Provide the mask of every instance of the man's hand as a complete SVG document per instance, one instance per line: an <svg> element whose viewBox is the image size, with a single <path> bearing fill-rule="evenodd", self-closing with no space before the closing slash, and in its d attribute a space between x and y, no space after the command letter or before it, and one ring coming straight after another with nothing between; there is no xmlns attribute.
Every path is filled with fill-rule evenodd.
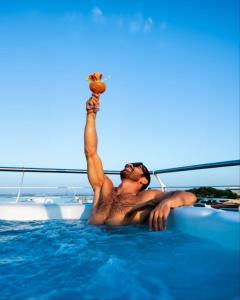
<svg viewBox="0 0 240 300"><path fill-rule="evenodd" d="M170 212L170 203L166 200L165 202L164 200L154 208L151 212L149 216L149 229L152 231L161 231L166 229L167 225L167 219Z"/></svg>
<svg viewBox="0 0 240 300"><path fill-rule="evenodd" d="M99 94L93 94L91 98L89 98L89 99L86 103L86 107L87 113L97 113L99 110Z"/></svg>
<svg viewBox="0 0 240 300"><path fill-rule="evenodd" d="M197 199L195 195L189 192L181 191L174 191L176 192L166 193L165 194L161 200L161 196L159 199L160 200L159 204L151 211L149 218L149 224L150 230L157 231L161 230L165 230L167 226L167 219L171 208L176 208L189 205L193 205L196 201Z"/></svg>

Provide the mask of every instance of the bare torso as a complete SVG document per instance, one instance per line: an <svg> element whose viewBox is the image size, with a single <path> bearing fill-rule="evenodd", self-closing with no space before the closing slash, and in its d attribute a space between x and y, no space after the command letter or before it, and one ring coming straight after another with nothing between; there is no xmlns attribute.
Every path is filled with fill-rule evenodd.
<svg viewBox="0 0 240 300"><path fill-rule="evenodd" d="M90 223L95 224L121 225L135 224L142 223L146 220L152 208L148 207L145 209L138 212L133 215L129 215L129 212L138 205L144 202L146 202L152 199L156 193L160 194L164 194L163 192L151 190L152 191L142 191L137 194L125 193L119 193L118 188L115 188L110 180L107 179L99 192L100 193L94 196L99 198L98 199L96 207L95 212L90 219Z"/></svg>

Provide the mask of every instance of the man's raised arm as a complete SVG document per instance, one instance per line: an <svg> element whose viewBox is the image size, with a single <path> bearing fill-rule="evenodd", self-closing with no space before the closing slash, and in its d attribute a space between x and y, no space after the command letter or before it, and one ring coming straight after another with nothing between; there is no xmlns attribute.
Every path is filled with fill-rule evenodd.
<svg viewBox="0 0 240 300"><path fill-rule="evenodd" d="M93 205L95 208L99 199L100 191L102 185L104 181L105 176L103 170L102 163L97 153L97 146L98 142L96 128L96 116L99 109L99 95L95 94L86 102L86 108L87 112L86 123L84 134L84 149L87 162L88 178L91 185L94 191L94 201Z"/></svg>

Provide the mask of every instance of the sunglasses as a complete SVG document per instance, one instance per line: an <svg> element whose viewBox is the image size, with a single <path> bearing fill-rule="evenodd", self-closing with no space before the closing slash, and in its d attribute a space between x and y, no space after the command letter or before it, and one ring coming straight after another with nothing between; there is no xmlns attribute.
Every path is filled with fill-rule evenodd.
<svg viewBox="0 0 240 300"><path fill-rule="evenodd" d="M125 165L125 168L129 166L127 165L132 165L134 167L140 167L144 173L147 171L145 167L142 162L136 162L134 163L130 163Z"/></svg>

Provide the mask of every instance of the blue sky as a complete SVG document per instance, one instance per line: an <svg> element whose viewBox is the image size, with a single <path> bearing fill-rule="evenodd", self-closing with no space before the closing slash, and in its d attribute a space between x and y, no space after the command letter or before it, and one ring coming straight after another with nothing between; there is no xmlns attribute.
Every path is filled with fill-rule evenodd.
<svg viewBox="0 0 240 300"><path fill-rule="evenodd" d="M101 110L98 115L97 124L99 139L99 152L105 169L120 169L128 161L144 161L150 169L155 169L236 159L239 157L239 2L234 0L222 1L118 1L25 1L0 1L0 35L1 39L0 60L0 90L1 112L0 128L1 136L0 165L7 166L77 168L87 168L83 152L83 133L85 122L85 102L90 94L85 78L94 71L102 72L104 77L111 76L107 84L107 91L101 98ZM205 172L201 177L185 173L167 177L167 184L228 184L237 183L238 170L219 170L215 173Z"/></svg>

